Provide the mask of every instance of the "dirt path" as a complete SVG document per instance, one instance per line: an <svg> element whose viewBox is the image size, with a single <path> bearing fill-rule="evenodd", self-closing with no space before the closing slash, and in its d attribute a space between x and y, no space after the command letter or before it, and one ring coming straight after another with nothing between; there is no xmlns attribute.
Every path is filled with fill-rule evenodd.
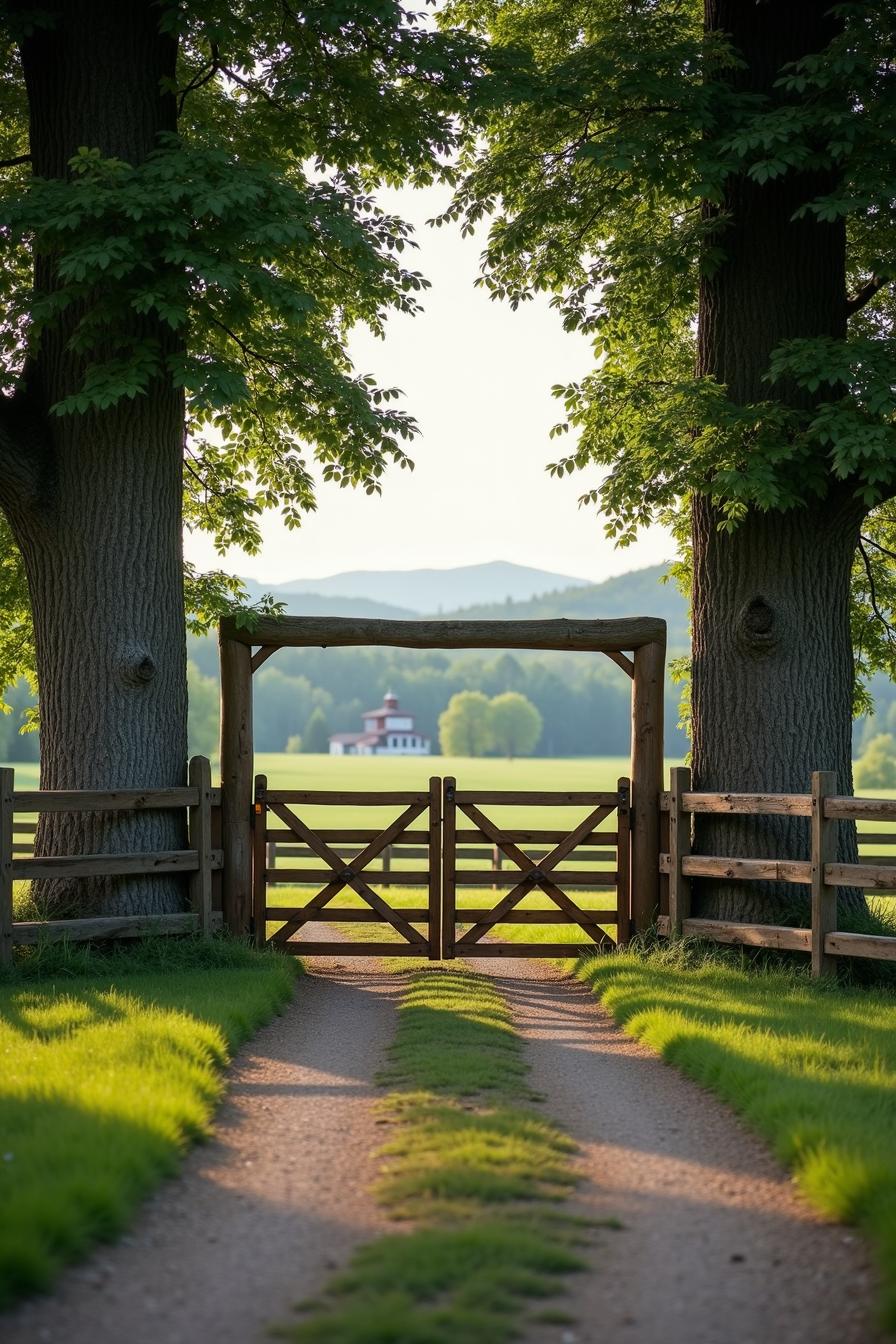
<svg viewBox="0 0 896 1344"><path fill-rule="evenodd" d="M584 986L537 962L481 960L476 968L495 977L508 998L531 1059L533 1086L547 1097L546 1110L580 1143L578 1210L596 1218L618 1217L625 1226L596 1232L590 1272L574 1276L562 1305L579 1324L533 1327L527 1344L835 1344L873 1344L879 1337L870 1324L871 1277L865 1248L850 1232L819 1223L795 1194L787 1176L727 1109L617 1029ZM150 1200L129 1236L63 1276L53 1296L30 1302L0 1321L3 1344L257 1344L272 1321L288 1319L294 1303L318 1291L358 1244L387 1227L369 1195L381 1133L372 1114L373 1077L393 1033L398 981L371 962L321 961L300 982L293 1003L238 1056L214 1141L190 1154L180 1179L169 1182Z"/></svg>
<svg viewBox="0 0 896 1344"><path fill-rule="evenodd" d="M619 1217L623 1229L598 1231L589 1272L572 1278L570 1295L559 1303L579 1322L573 1326L539 1327L525 1337L535 1344L776 1344L872 1344L880 1338L871 1322L872 1278L865 1246L845 1228L822 1224L797 1195L785 1172L727 1108L619 1030L584 985L536 962L482 960L471 964L498 980L527 1044L534 1088L546 1096L546 1110L580 1145L579 1167L584 1180L576 1203L580 1212L595 1218Z"/></svg>
<svg viewBox="0 0 896 1344"><path fill-rule="evenodd" d="M373 1076L394 1033L394 1005L399 986L373 962L320 961L299 982L294 999L281 1016L257 1034L235 1062L230 1093L218 1116L215 1140L191 1152L180 1178L166 1183L148 1203L129 1236L64 1274L52 1296L33 1300L0 1320L0 1336L5 1344L237 1344L261 1340L270 1321L288 1319L294 1303L319 1290L333 1271L346 1264L355 1245L377 1235L384 1223L368 1192L377 1168L372 1155L383 1134L372 1117Z"/></svg>

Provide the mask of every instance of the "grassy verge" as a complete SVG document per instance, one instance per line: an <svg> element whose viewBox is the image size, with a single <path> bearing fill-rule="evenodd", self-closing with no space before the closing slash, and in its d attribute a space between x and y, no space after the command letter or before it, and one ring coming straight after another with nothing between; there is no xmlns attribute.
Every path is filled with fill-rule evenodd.
<svg viewBox="0 0 896 1344"><path fill-rule="evenodd" d="M0 984L0 1306L49 1285L59 1270L98 1242L122 1233L138 1204L164 1176L174 1172L187 1145L208 1135L211 1117L223 1089L222 1071L235 1047L277 1010L290 995L295 969L286 959L259 955L236 944L162 939L153 944L109 954L57 946L39 950Z"/></svg>
<svg viewBox="0 0 896 1344"><path fill-rule="evenodd" d="M896 997L887 989L864 989L811 981L804 970L742 967L735 958L683 946L590 959L578 971L624 1028L730 1104L763 1137L792 1172L805 1195L824 1215L860 1226L876 1247L884 1281L884 1313L887 1326L896 1330Z"/></svg>
<svg viewBox="0 0 896 1344"><path fill-rule="evenodd" d="M361 1248L346 1271L333 1280L320 1300L304 1305L305 1320L279 1328L276 1334L300 1344L458 1344L500 1344L515 1337L533 1302L559 1292L563 1275L580 1267L576 1247L587 1234L583 1224L562 1213L557 1204L573 1182L570 1165L573 1143L536 1110L509 1010L492 983L467 971L434 968L411 973L400 1007L397 1034L381 1081L391 1090L380 1104L381 1116L392 1128L384 1152L388 1158L377 1196L397 1220L413 1220L413 1236L398 1232ZM533 1315L562 1322L564 1314L549 1307Z"/></svg>

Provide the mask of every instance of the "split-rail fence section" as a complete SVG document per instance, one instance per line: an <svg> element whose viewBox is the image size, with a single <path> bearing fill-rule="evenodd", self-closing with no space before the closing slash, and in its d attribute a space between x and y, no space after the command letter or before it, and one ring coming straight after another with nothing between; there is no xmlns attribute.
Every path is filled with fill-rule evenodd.
<svg viewBox="0 0 896 1344"><path fill-rule="evenodd" d="M614 791L587 793L466 790L450 778L433 778L425 791L371 792L271 790L259 776L251 809L253 922L255 941L300 954L451 956L558 956L622 946L640 928L634 917L631 800L627 778ZM673 769L669 788L657 798L659 892L650 920L661 936L688 936L751 948L766 947L809 954L814 975L829 972L838 957L896 960L896 937L839 928L837 892L842 887L896 894L896 854L881 856L880 847L896 847L896 830L860 830L861 863L847 865L836 858L839 822L896 826L896 800L837 795L833 775L817 772L806 795L693 792L689 770ZM223 789L212 786L208 759L194 757L185 787L99 791L16 791L13 769L0 768L0 961L10 961L14 945L65 939L73 941L212 931L227 923L222 882L224 864ZM189 906L182 913L51 920L15 920L13 884L44 879L183 873ZM116 854L35 855L35 817L44 812L130 812L183 810L188 847L180 850ZM807 858L736 857L692 852L692 818L701 813L798 816L808 821ZM756 924L692 917L692 883L709 880L781 882L810 889L810 926ZM576 927L578 943L501 940L500 928L507 925ZM530 827L500 821L495 809L536 808L540 820ZM314 821L321 809L353 808L353 824ZM340 941L303 937L309 924L340 925ZM547 825L543 813L561 809L581 812L575 824ZM276 896L279 885L302 888L297 904ZM401 904L401 888L423 889L413 905ZM372 813L369 825L356 823L358 811ZM353 926L366 926L356 940L345 932ZM347 891L351 904L335 903Z"/></svg>

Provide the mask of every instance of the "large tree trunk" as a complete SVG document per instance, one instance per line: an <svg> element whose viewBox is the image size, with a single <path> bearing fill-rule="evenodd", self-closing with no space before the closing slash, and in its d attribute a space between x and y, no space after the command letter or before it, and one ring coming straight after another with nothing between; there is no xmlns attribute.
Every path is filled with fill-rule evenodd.
<svg viewBox="0 0 896 1344"><path fill-rule="evenodd" d="M706 495L693 499L693 756L695 788L713 791L808 791L813 769L835 770L840 790L851 790L851 720L852 656L849 628L849 577L862 511L846 490L833 485L827 498L784 513L750 512L731 535L718 531L719 516ZM799 206L831 188L822 175L791 173L760 186L743 175L728 180L717 238L725 254L721 266L701 281L697 372L715 377L739 405L777 397L799 409L809 405L805 392L764 382L771 350L786 338L846 334L844 226L792 218ZM746 63L732 78L737 87L779 99L774 83L783 64L824 48L838 30L827 3L744 4L739 0L705 0L706 28L727 32ZM694 842L701 853L808 858L808 824L783 818L700 818ZM808 895L805 888L706 883L695 893L698 912L728 918L775 920ZM855 857L855 828L841 827L843 859Z"/></svg>
<svg viewBox="0 0 896 1344"><path fill-rule="evenodd" d="M183 784L186 753L186 689L181 526L183 404L180 392L160 382L145 395L103 412L57 418L48 408L78 387L82 371L67 347L70 321L42 337L6 432L19 456L20 471L8 474L0 498L24 557L34 614L41 714L41 784L49 789L155 787ZM53 7L53 26L36 29L20 49L29 99L33 171L42 177L65 177L69 159L81 144L136 164L158 144L158 133L176 128L175 100L161 85L175 75L176 42L159 34L160 8L150 0L75 0ZM181 816L134 814L45 815L37 834L38 853L120 852L184 847ZM158 913L179 908L184 892L177 879L168 877L41 883L39 897L51 913ZM53 288L52 260L38 259L35 276L38 291Z"/></svg>
<svg viewBox="0 0 896 1344"><path fill-rule="evenodd" d="M782 514L754 515L732 534L719 531L717 513L703 496L695 498L693 509L694 562L692 703L695 787L709 791L807 793L812 770L835 770L840 791L852 791L851 738L853 667L849 623L850 570L859 529L853 510L823 505ZM697 852L732 856L809 858L809 821L785 817L734 817L699 815L695 839ZM720 918L782 923L808 898L808 889L763 883L705 884L696 889L695 913ZM855 829L840 825L841 861L856 862ZM842 893L844 903L856 903L856 894Z"/></svg>

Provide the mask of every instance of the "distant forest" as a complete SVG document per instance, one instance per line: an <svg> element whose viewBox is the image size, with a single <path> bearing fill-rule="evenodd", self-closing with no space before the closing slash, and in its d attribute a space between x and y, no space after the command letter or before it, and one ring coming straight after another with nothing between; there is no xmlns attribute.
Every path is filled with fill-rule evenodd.
<svg viewBox="0 0 896 1344"><path fill-rule="evenodd" d="M438 718L455 692L474 689L492 697L508 690L520 691L536 705L545 726L535 753L539 756L624 755L629 751L629 682L623 673L600 655L552 653L427 653L383 648L282 650L256 674L254 704L256 743L258 751L284 751L290 738L303 733L314 710L321 709L330 732L359 731L361 713L380 704L384 693L392 689L438 752ZM663 567L655 566L592 585L576 585L530 598L470 605L441 615L471 618L585 618L635 613L660 615L668 621L670 657L687 652L687 608L674 583L662 584ZM189 639L189 750L211 755L217 751L218 713L218 660L216 639ZM252 599L270 590L296 613L412 617L419 613L363 598L308 594L249 584ZM0 716L0 761L37 761L38 735L18 732L35 701L26 683L20 682L4 696L13 713ZM876 732L896 732L896 686L880 674L869 684L876 703L876 716L857 721L853 737L857 755ZM665 747L667 755L681 756L688 750L688 739L678 724L680 687L667 686Z"/></svg>
<svg viewBox="0 0 896 1344"><path fill-rule="evenodd" d="M510 689L526 695L541 713L544 725L536 756L627 755L630 736L630 684L625 674L602 655L482 653L457 655L378 648L362 649L282 649L254 677L254 716L257 751L283 751L290 736L302 733L315 708L323 709L331 732L360 731L362 712L380 705L385 691L394 690L403 708L416 716L416 728L431 739L434 753L438 751L438 718L453 694L465 690L483 691L490 698ZM191 750L210 751L217 723L217 649L211 640L191 642ZM687 750L687 737L676 728L678 689L673 686L668 696L667 752L679 754Z"/></svg>

